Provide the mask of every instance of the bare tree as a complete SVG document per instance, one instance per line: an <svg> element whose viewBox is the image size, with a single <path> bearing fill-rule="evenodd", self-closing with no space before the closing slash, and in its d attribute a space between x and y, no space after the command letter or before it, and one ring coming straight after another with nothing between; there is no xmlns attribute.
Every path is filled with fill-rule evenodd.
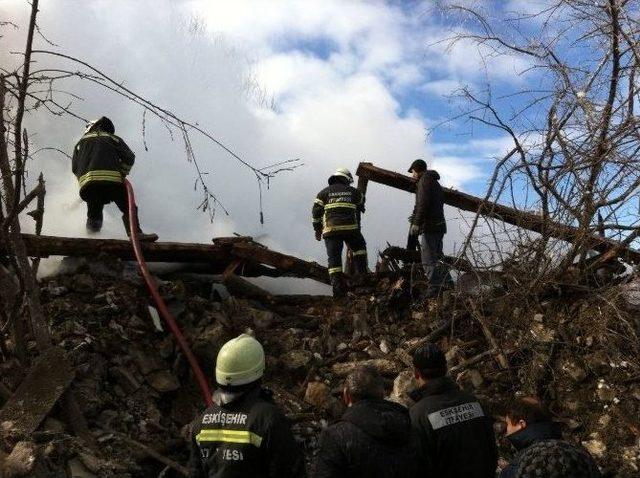
<svg viewBox="0 0 640 478"><path fill-rule="evenodd" d="M56 46L41 33L37 23L38 0L31 2L31 12L24 51L19 54L22 60L19 68L11 70L0 66L0 171L2 178L0 189L0 253L7 254L0 268L1 299L0 312L0 343L5 353L4 336L11 334L19 356L26 360L26 336L32 333L41 351L52 345L50 335L40 302L36 274L38 261L30 262L21 235L21 216L35 200L37 208L29 213L36 222L36 234L41 232L43 223L45 184L42 175L34 189L27 192L25 179L28 161L33 155L29 150L28 134L23 125L24 115L43 109L54 117L70 117L83 122L87 121L75 108L76 101L83 99L65 88L64 82L70 79L78 79L114 94L123 100L139 105L142 109L142 135L146 148L146 123L148 114L157 117L167 129L172 138L177 137L183 142L186 160L194 167L195 182L194 186L203 196L198 208L209 215L212 222L217 208L228 214L220 199L206 181L208 171L195 154L191 141L192 135L201 135L228 154L230 158L249 170L256 180L260 197L260 215L262 221L262 198L263 186L269 187L271 179L280 172L293 170L301 165L299 159L284 160L268 166L258 168L242 157L210 131L200 126L194 121L182 118L166 107L154 103L96 67L62 52L35 48L36 39L49 46ZM67 64L69 67L50 67L34 68L38 58L54 59L56 64ZM0 28L18 28L14 23L3 21ZM29 317L29 327L25 327L22 317ZM37 152L44 150L64 152L55 148L43 148Z"/></svg>
<svg viewBox="0 0 640 478"><path fill-rule="evenodd" d="M640 234L638 207L640 196L640 125L635 114L638 91L637 78L640 56L638 11L640 3L634 0L553 0L533 13L511 12L491 12L461 4L446 3L442 8L456 29L443 43L449 48L461 43L476 46L479 54L490 60L495 57L511 58L525 65L517 74L528 77L527 86L498 90L489 84L479 89L465 87L454 94L464 105L456 120L464 119L494 129L511 138L514 150L497 163L488 188L486 200L507 202L520 210L535 210L550 224L554 222L576 227L581 234L569 244L554 239L544 230L534 237L517 228L496 230L496 222L484 224L500 249L510 242L511 248L520 252L518 259L528 263L535 282L547 276L550 271L562 272L575 263L583 270L616 256L621 250L608 251L596 260L590 258L591 236L599 234L621 241L623 245L633 245ZM476 216L463 251L466 255L474 248L471 239L479 222Z"/></svg>

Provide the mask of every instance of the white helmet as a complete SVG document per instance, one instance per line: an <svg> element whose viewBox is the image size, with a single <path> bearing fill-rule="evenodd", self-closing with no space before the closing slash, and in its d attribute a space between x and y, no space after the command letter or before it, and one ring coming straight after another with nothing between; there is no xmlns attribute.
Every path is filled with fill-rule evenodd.
<svg viewBox="0 0 640 478"><path fill-rule="evenodd" d="M335 172L331 177L330 179L336 177L340 177L344 178L348 180L349 184L353 183L353 177L350 171L346 168L338 168Z"/></svg>

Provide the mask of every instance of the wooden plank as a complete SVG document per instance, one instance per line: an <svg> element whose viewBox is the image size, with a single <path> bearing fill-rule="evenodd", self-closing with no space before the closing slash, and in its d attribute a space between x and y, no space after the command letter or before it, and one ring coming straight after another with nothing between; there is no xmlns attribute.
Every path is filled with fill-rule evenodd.
<svg viewBox="0 0 640 478"><path fill-rule="evenodd" d="M595 235L586 235L574 227L551 221L544 221L541 215L515 209L498 203L492 202L449 188L443 188L444 203L459 209L476 213L480 211L482 215L488 217L551 237L569 242L583 241L588 247L603 253L617 247L620 256L634 262L640 262L640 252L624 246L620 242ZM360 163L356 174L368 180L413 193L415 189L416 181L411 177L395 172L374 166L369 163Z"/></svg>
<svg viewBox="0 0 640 478"><path fill-rule="evenodd" d="M329 277L326 267L321 266L315 262L305 261L292 256L273 251L266 248L248 244L239 243L232 246L232 254L237 257L244 259L248 262L255 262L268 265L296 277L304 277L311 278L324 283L329 283Z"/></svg>
<svg viewBox="0 0 640 478"><path fill-rule="evenodd" d="M25 378L0 411L0 423L11 422L11 427L21 434L28 435L35 431L72 382L74 377L74 372L72 366L63 349L56 347L51 347L40 355Z"/></svg>
<svg viewBox="0 0 640 478"><path fill-rule="evenodd" d="M304 261L291 256L272 251L254 242L248 237L215 239L213 244L167 242L141 243L145 259L149 262L173 262L195 264L207 264L207 273L222 274L234 260L241 259L245 262L238 271L238 275L249 277L267 276L272 277L288 277L311 278L324 283L328 282L327 269L314 262ZM117 257L123 260L136 260L129 240L59 237L22 234L28 255L32 257L66 256L73 257L95 257L101 253ZM0 254L6 252L0 243Z"/></svg>

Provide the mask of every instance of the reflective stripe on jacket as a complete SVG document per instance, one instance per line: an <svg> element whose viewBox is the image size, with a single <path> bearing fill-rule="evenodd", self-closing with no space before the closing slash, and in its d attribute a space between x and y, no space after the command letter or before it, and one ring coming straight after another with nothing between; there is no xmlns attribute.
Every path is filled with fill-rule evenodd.
<svg viewBox="0 0 640 478"><path fill-rule="evenodd" d="M312 219L314 230L321 231L324 237L338 233L345 232L360 230L360 215L365 211L364 204L365 199L360 191L349 185L342 182L335 182L319 192L314 202L312 210Z"/></svg>
<svg viewBox="0 0 640 478"><path fill-rule="evenodd" d="M72 170L77 178L81 189L91 182L96 181L123 182L123 178L130 172L135 160L135 155L120 137L104 132L99 131L85 134L75 146L72 159Z"/></svg>
<svg viewBox="0 0 640 478"><path fill-rule="evenodd" d="M294 438L288 421L272 400L269 391L257 386L244 393L240 394L227 401L222 398L225 394L219 391L214 394L214 404L203 413L194 424L192 430L192 443L190 465L190 478L298 478L304 476L304 458Z"/></svg>

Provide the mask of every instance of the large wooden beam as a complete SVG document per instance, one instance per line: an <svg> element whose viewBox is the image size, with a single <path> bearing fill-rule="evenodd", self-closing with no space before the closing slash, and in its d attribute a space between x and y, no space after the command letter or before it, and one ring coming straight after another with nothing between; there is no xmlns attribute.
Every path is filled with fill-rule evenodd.
<svg viewBox="0 0 640 478"><path fill-rule="evenodd" d="M538 214L522 211L449 188L443 188L444 194L444 202L449 205L465 211L476 212L480 211L482 215L488 217L551 237L569 242L583 241L587 247L601 252L605 252L616 247L620 248L620 256L632 262L640 262L640 252L623 246L620 242L595 235L586 235L577 228L551 221L546 221ZM375 182L413 193L415 192L415 180L409 176L377 167L370 163L360 163L356 174L366 180Z"/></svg>
<svg viewBox="0 0 640 478"><path fill-rule="evenodd" d="M328 274L325 267L270 250L246 238L223 238L215 240L213 244L184 243L168 242L141 243L146 261L152 262L207 264L207 273L218 274L223 273L230 264L239 259L243 261L243 265L238 267L237 274L249 277L261 276L311 278L324 283L328 282ZM96 257L100 252L126 260L135 260L130 242L126 240L59 237L22 234L29 257L65 256L74 257ZM0 243L0 255L6 252Z"/></svg>
<svg viewBox="0 0 640 478"><path fill-rule="evenodd" d="M264 247L256 247L253 245L239 242L233 245L232 252L234 256L244 259L249 262L253 261L273 267L280 271L286 272L297 277L308 277L324 283L329 283L329 277L327 269L315 262L305 261L292 256L273 251Z"/></svg>

